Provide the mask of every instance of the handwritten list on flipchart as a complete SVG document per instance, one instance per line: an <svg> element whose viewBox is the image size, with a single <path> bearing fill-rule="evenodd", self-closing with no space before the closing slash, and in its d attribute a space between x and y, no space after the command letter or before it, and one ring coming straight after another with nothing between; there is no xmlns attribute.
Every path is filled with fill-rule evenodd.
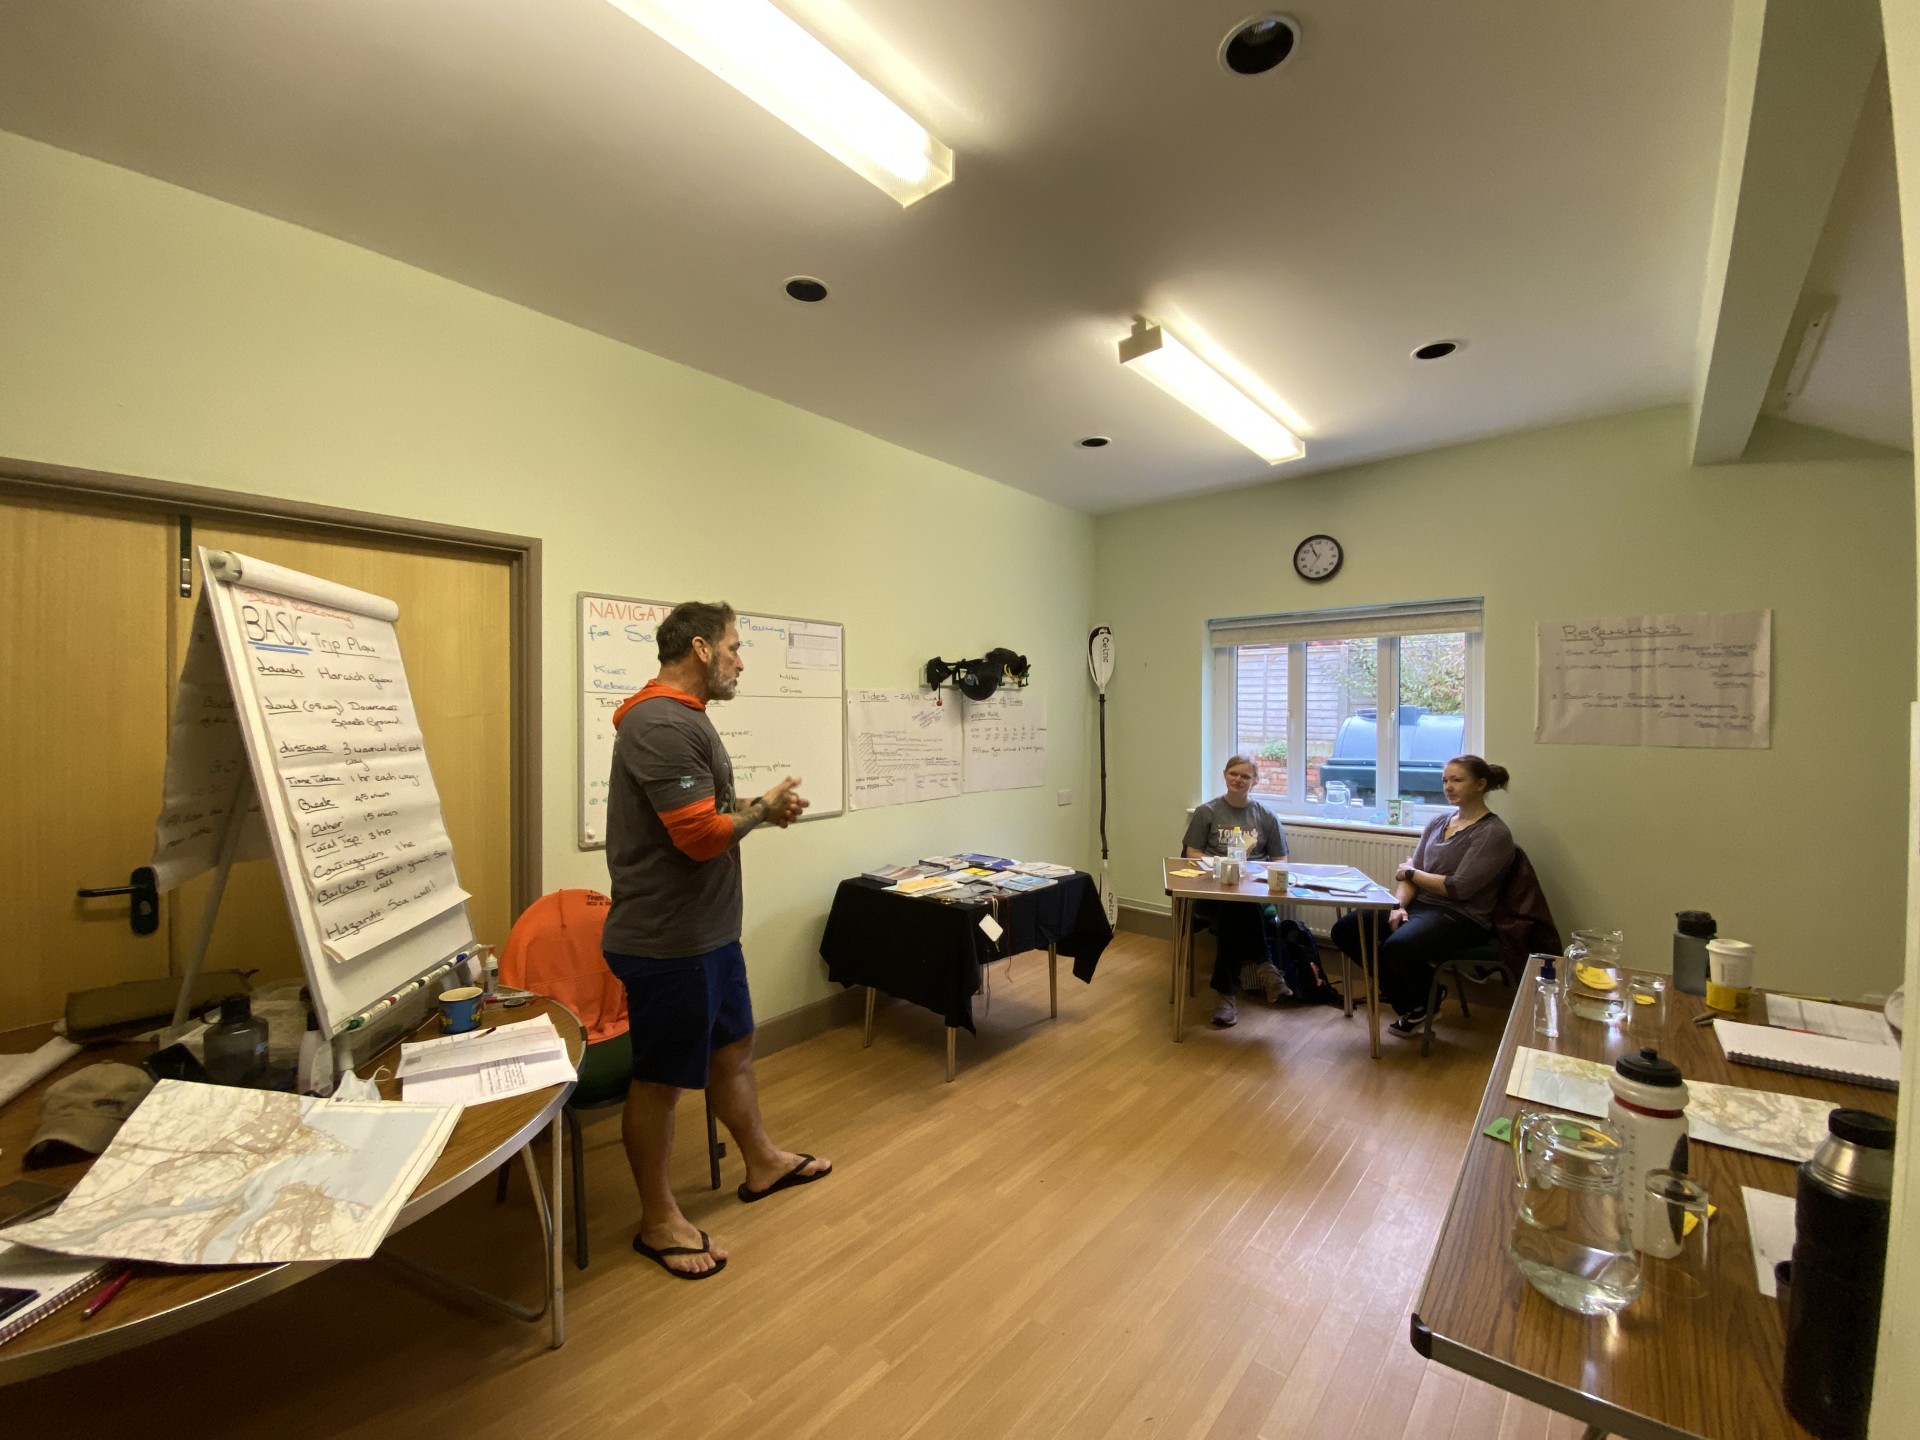
<svg viewBox="0 0 1920 1440"><path fill-rule="evenodd" d="M853 690L848 693L847 704L851 757L847 800L851 809L858 810L957 796L963 792L962 713L957 704L938 705L934 692L923 690Z"/></svg>
<svg viewBox="0 0 1920 1440"><path fill-rule="evenodd" d="M1771 611L1746 612L1657 614L1539 625L1536 740L1541 743L1671 747L1770 748Z"/></svg>
<svg viewBox="0 0 1920 1440"><path fill-rule="evenodd" d="M964 734L965 738L964 787L968 792L1036 787L1044 784L1047 743L1046 701L1043 697L1026 690L1006 690L980 701L965 700Z"/></svg>
<svg viewBox="0 0 1920 1440"><path fill-rule="evenodd" d="M246 641L246 656L324 944L335 960L350 960L464 900L392 622L236 585L232 597Z"/></svg>

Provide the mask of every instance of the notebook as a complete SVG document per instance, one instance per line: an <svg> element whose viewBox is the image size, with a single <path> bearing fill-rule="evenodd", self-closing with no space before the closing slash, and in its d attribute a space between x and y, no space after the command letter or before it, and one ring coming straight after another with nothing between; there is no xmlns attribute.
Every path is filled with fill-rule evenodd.
<svg viewBox="0 0 1920 1440"><path fill-rule="evenodd" d="M116 1261L73 1257L0 1241L0 1290L23 1290L36 1292L36 1298L0 1318L0 1345L8 1341L77 1298L98 1286L117 1265Z"/></svg>
<svg viewBox="0 0 1920 1440"><path fill-rule="evenodd" d="M1736 1062L1886 1090L1898 1090L1900 1049L1859 1041L1716 1019L1713 1027L1729 1059Z"/></svg>

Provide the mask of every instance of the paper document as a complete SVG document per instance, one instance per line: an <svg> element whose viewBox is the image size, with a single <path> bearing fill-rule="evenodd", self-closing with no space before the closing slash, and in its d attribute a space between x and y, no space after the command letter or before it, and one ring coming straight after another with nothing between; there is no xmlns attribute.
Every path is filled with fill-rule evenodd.
<svg viewBox="0 0 1920 1440"><path fill-rule="evenodd" d="M220 1265L358 1259L373 1255L401 1208L442 1151L460 1114L456 1107L409 1104L357 1104L269 1091L164 1080L143 1100L81 1181L52 1215L7 1229L5 1240L75 1255L186 1265Z"/></svg>
<svg viewBox="0 0 1920 1440"><path fill-rule="evenodd" d="M544 1014L532 1019L403 1045L397 1070L406 1100L438 1104L476 1105L574 1081L577 1073L549 1016Z"/></svg>
<svg viewBox="0 0 1920 1440"><path fill-rule="evenodd" d="M1688 1125L1690 1139L1797 1162L1810 1158L1827 1136L1826 1117L1834 1105L1801 1097L1689 1079ZM1611 1093L1607 1080L1611 1067L1599 1062L1522 1047L1515 1054L1505 1093L1552 1108L1604 1118Z"/></svg>
<svg viewBox="0 0 1920 1440"><path fill-rule="evenodd" d="M1361 893L1371 888L1374 882L1360 870L1345 865L1296 863L1288 866L1289 883L1299 887L1341 893Z"/></svg>
<svg viewBox="0 0 1920 1440"><path fill-rule="evenodd" d="M54 1036L33 1052L0 1056L0 1105L6 1104L80 1052L81 1047L63 1036Z"/></svg>
<svg viewBox="0 0 1920 1440"><path fill-rule="evenodd" d="M1745 1207L1758 1287L1762 1296L1775 1297L1777 1293L1774 1271L1777 1262L1790 1260L1795 1238L1796 1202L1794 1197L1742 1186L1742 1195Z"/></svg>
<svg viewBox="0 0 1920 1440"><path fill-rule="evenodd" d="M1769 994L1764 999L1769 1026L1811 1032L1819 1035L1896 1048L1899 1042L1882 1011Z"/></svg>

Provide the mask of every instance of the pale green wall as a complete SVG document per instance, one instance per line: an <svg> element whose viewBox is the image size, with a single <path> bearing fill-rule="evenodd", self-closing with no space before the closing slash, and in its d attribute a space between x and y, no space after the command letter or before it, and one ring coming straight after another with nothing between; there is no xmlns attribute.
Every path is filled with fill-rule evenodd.
<svg viewBox="0 0 1920 1440"><path fill-rule="evenodd" d="M1092 520L786 405L331 239L31 141L0 133L0 455L304 500L542 537L544 549L545 886L606 885L601 854L575 848L574 593L583 589L661 597L724 596L741 608L845 621L850 686L906 688L929 655L977 654L1002 643L1028 654L1051 713L1047 786L847 815L747 841L747 944L760 1014L771 1017L829 993L815 949L835 882L872 864L965 847L1086 863L1089 828L1085 651L1093 566Z"/></svg>
<svg viewBox="0 0 1920 1440"><path fill-rule="evenodd" d="M1603 923L1625 930L1632 963L1666 967L1675 909L1709 908L1727 933L1756 943L1763 983L1824 993L1886 992L1899 983L1902 960L1908 704L1914 690L1914 517L1911 457L1805 428L1764 423L1744 464L1689 469L1686 412L1676 407L1586 422L1104 517L1099 521L1095 619L1114 628L1119 662L1109 701L1116 887L1125 901L1162 907L1156 858L1177 842L1183 808L1199 799L1205 621L1210 617L1470 595L1485 596L1486 755L1513 770L1514 789L1493 802L1537 863L1562 928ZM1773 748L1761 752L1535 745L1535 623L1627 612L1774 610ZM1322 530L1344 542L1346 562L1333 581L1311 587L1290 574L1297 540Z"/></svg>

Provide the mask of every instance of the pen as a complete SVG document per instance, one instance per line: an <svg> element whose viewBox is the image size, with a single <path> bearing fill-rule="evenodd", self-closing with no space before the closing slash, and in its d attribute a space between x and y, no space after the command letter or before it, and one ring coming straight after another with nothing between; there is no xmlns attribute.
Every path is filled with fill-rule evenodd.
<svg viewBox="0 0 1920 1440"><path fill-rule="evenodd" d="M82 1319L91 1319L98 1313L116 1296L123 1290L132 1277L134 1268L130 1265L126 1265L109 1281L99 1294L86 1307L82 1314Z"/></svg>

